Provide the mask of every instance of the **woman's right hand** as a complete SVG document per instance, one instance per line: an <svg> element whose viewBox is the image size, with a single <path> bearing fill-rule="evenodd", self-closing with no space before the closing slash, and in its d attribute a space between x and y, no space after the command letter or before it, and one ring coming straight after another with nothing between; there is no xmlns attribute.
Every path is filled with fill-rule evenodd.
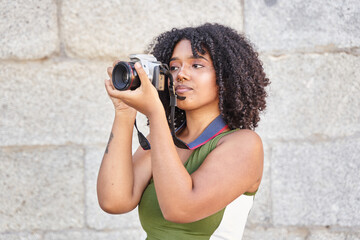
<svg viewBox="0 0 360 240"><path fill-rule="evenodd" d="M112 79L112 73L114 66L120 61L118 60L117 60L113 62L113 66L107 68L107 72L110 78L110 79L105 80L105 87L108 94L110 98L114 105L115 111L118 112L128 112L129 114L133 113L136 117L136 110L126 104L120 99L110 95L110 90L115 90L115 87L113 86Z"/></svg>

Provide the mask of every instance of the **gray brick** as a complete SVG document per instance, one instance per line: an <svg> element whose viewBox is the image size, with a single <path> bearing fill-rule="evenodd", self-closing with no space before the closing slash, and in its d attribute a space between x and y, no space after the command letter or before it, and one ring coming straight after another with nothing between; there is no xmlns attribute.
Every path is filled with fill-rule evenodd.
<svg viewBox="0 0 360 240"><path fill-rule="evenodd" d="M88 147L86 151L86 207L87 210L86 215L86 219L87 225L91 228L99 230L109 229L125 231L128 229L131 229L135 232L140 234L142 231L138 215L137 209L135 209L131 212L126 214L118 215L114 215L108 214L101 210L97 201L96 186L97 178L100 165L104 151L105 147L94 147Z"/></svg>
<svg viewBox="0 0 360 240"><path fill-rule="evenodd" d="M72 227L82 227L84 224L84 199L83 176L83 150L78 147L44 147L22 148L0 148L0 171L2 172L0 180L0 232L8 231L37 230L57 230Z"/></svg>
<svg viewBox="0 0 360 240"><path fill-rule="evenodd" d="M0 240L41 240L43 239L41 234L37 233L23 232L19 232L17 233L6 233L0 234Z"/></svg>
<svg viewBox="0 0 360 240"><path fill-rule="evenodd" d="M274 225L304 225L308 226L315 225L323 226L330 225L348 226L353 227L360 225L360 219L359 215L354 213L360 212L360 185L358 184L360 164L358 157L360 153L360 139L343 139L330 142L307 143L295 142L285 143L276 145L273 149L271 171L273 218Z"/></svg>
<svg viewBox="0 0 360 240"><path fill-rule="evenodd" d="M136 53L143 52L152 39L162 32L177 27L196 25L206 22L219 22L230 26L238 30L242 30L242 10L240 1L236 0L220 1L210 1L202 0L198 1L186 0L180 2L176 1L156 0L158 1L130 1L126 2L118 1L89 1L83 0L73 1L67 0L62 2L61 23L67 55L89 58L108 57L119 57L124 58L131 53Z"/></svg>
<svg viewBox="0 0 360 240"><path fill-rule="evenodd" d="M357 232L351 233L352 232L348 233L347 232L347 236L346 240L360 240L360 234L359 229Z"/></svg>
<svg viewBox="0 0 360 240"><path fill-rule="evenodd" d="M77 230L72 231L54 232L46 233L44 237L44 240L70 240L68 239L75 240L97 240L101 239L114 240L134 240L145 239L140 236L138 232L131 229L127 229L129 230L115 231L107 231L102 232L87 230L79 231L75 231Z"/></svg>
<svg viewBox="0 0 360 240"><path fill-rule="evenodd" d="M0 25L0 59L37 59L46 57L59 50L59 45L57 19L57 8L55 1L49 0L34 1L18 0L14 0L10 1L0 1L0 14L1 18Z"/></svg>
<svg viewBox="0 0 360 240"><path fill-rule="evenodd" d="M316 134L324 134L331 137L344 136L349 136L358 133L360 130L360 111L355 110L360 108L360 100L359 96L360 88L360 56L357 57L345 54L339 55L325 55L324 58L328 57L330 61L321 63L316 65L318 70L327 73L325 74L320 74L317 86L315 90L315 99L316 107L315 112L318 116L316 124L319 130L314 133Z"/></svg>
<svg viewBox="0 0 360 240"><path fill-rule="evenodd" d="M346 233L342 232L327 230L312 230L307 240L342 240L347 239L346 237Z"/></svg>
<svg viewBox="0 0 360 240"><path fill-rule="evenodd" d="M262 51L280 52L285 51L302 51L306 50L315 51L323 51L332 50L338 48L360 47L360 6L357 0L335 1L327 2L325 5L323 1L301 1L271 0L264 1L260 0L245 1L244 11L245 19L244 25L245 31L259 48Z"/></svg>
<svg viewBox="0 0 360 240"><path fill-rule="evenodd" d="M255 196L254 204L250 212L248 219L246 228L256 226L265 226L271 224L271 188L270 190L271 184L270 179L271 149L268 144L264 141L264 164L263 175L259 189Z"/></svg>
<svg viewBox="0 0 360 240"><path fill-rule="evenodd" d="M247 229L244 231L243 240L305 240L307 235L307 231L302 229L282 228L254 228L252 229Z"/></svg>
<svg viewBox="0 0 360 240"><path fill-rule="evenodd" d="M112 64L111 62L58 61L49 61L22 63L2 63L0 70L0 146L17 145L52 144L81 143L103 143L107 141L114 115L113 105L107 95L104 85L104 79L108 77L106 73L106 67Z"/></svg>
<svg viewBox="0 0 360 240"><path fill-rule="evenodd" d="M268 108L259 125L258 131L263 138L280 139L297 139L313 137L322 139L328 137L350 136L360 131L360 112L354 110L360 108L360 99L357 94L360 90L360 57L341 53L339 54L324 54L290 55L278 57L262 56L264 62L265 70L272 82L269 88Z"/></svg>

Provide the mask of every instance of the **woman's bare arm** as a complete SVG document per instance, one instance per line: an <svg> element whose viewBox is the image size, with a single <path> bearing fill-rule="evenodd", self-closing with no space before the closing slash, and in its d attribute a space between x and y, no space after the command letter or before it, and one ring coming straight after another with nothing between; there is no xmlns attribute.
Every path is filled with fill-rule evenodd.
<svg viewBox="0 0 360 240"><path fill-rule="evenodd" d="M150 153L139 148L132 158L132 133L134 120L129 118L125 113L121 114L116 114L111 134L103 158L100 168L98 177L97 186L98 200L100 205L103 210L109 213L125 213L135 208L139 202L143 191L151 177L151 172Z"/></svg>
<svg viewBox="0 0 360 240"><path fill-rule="evenodd" d="M127 212L135 208L140 200L143 191L151 178L151 172L150 151L143 151L140 147L132 157L132 136L134 123L136 115L136 110L130 107L110 93L115 90L110 80L105 80L105 87L115 107L115 117L112 129L106 149L103 157L98 176L97 187L98 200L101 208L108 213L122 213ZM108 74L111 80L113 67L108 69ZM118 62L116 60L113 66Z"/></svg>

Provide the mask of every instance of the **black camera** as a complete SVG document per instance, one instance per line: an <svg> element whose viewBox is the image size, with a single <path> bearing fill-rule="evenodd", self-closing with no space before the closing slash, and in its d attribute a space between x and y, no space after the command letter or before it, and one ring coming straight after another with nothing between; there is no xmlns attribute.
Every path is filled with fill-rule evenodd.
<svg viewBox="0 0 360 240"><path fill-rule="evenodd" d="M136 71L134 66L136 62L139 62L146 73L149 79L158 91L162 91L167 90L169 94L170 116L170 122L171 130L173 137L175 145L181 148L188 149L188 147L186 144L176 137L175 130L175 109L177 100L185 100L185 97L177 95L174 87L173 78L169 70L169 66L158 61L153 55L141 54L133 54L129 56L130 60L129 62L122 61L116 64L113 69L112 76L112 81L115 88L121 91L128 90L133 90L139 87L141 83L140 79ZM150 149L150 144L145 137L137 128L135 120L135 126L138 132L138 136L139 142L143 149L146 150ZM169 80L168 88L165 89L166 85L164 84Z"/></svg>
<svg viewBox="0 0 360 240"><path fill-rule="evenodd" d="M147 54L133 54L129 56L130 60L129 62L122 61L116 64L113 69L112 76L112 81L115 88L121 91L126 90L133 90L139 87L141 83L138 75L136 71L134 66L136 62L139 62L146 73L149 79L158 91L165 91L165 76L161 70L163 64L156 59L153 55Z"/></svg>

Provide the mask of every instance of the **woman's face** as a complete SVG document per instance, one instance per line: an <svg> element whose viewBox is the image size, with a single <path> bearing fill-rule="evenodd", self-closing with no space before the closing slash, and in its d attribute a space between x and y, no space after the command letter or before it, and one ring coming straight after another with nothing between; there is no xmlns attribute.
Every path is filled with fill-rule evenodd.
<svg viewBox="0 0 360 240"><path fill-rule="evenodd" d="M218 104L219 100L218 95L218 87L216 84L216 75L210 55L206 52L203 56L199 54L199 57L195 57L192 52L190 40L180 40L175 47L169 64L170 70L174 79L175 90L177 95L186 97L186 100L178 100L177 104L180 109L186 110L194 110L200 108L209 108L218 111Z"/></svg>

